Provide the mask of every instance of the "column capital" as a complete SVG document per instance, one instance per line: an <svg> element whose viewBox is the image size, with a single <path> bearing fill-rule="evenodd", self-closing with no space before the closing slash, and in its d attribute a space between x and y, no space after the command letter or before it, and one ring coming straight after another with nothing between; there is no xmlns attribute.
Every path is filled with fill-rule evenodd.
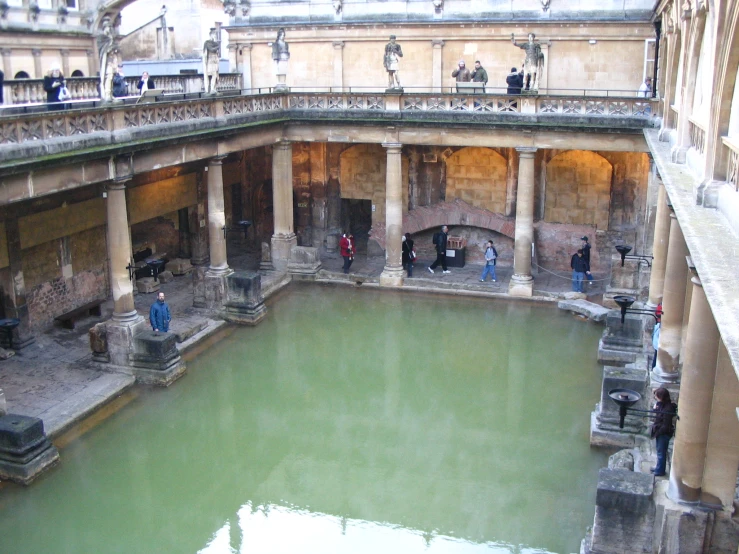
<svg viewBox="0 0 739 554"><path fill-rule="evenodd" d="M69 57L70 53L70 50L68 49L60 49L60 55L63 57Z"/></svg>
<svg viewBox="0 0 739 554"><path fill-rule="evenodd" d="M432 47L435 48L441 48L444 46L445 42L444 40L440 39L432 39Z"/></svg>
<svg viewBox="0 0 739 554"><path fill-rule="evenodd" d="M86 50L85 52L87 57L89 58L94 56L95 54L93 50Z"/></svg>
<svg viewBox="0 0 739 554"><path fill-rule="evenodd" d="M106 191L114 191L125 190L128 182L130 184L131 178L123 180L116 180L109 182L106 186Z"/></svg>
<svg viewBox="0 0 739 554"><path fill-rule="evenodd" d="M677 217L675 212L674 211L674 210L670 204L668 204L668 206L670 209L671 210L669 216L670 218L676 220L677 222ZM678 223L679 225L679 222Z"/></svg>
<svg viewBox="0 0 739 554"><path fill-rule="evenodd" d="M227 48L230 51L235 51L239 46L238 44L230 43Z"/></svg>
<svg viewBox="0 0 739 554"><path fill-rule="evenodd" d="M535 147L515 147L515 150L519 153L520 157L529 158L533 158L538 149Z"/></svg>
<svg viewBox="0 0 739 554"><path fill-rule="evenodd" d="M384 148L388 149L388 152L400 152L402 148L403 144L401 143L389 142L385 142L381 144Z"/></svg>
<svg viewBox="0 0 739 554"><path fill-rule="evenodd" d="M229 156L227 155L220 155L209 159L208 162L209 165L222 165L223 161Z"/></svg>
<svg viewBox="0 0 739 554"><path fill-rule="evenodd" d="M34 48L33 50L32 48L32 55L35 57L40 57L42 53L42 50L38 48Z"/></svg>
<svg viewBox="0 0 739 554"><path fill-rule="evenodd" d="M273 143L273 148L275 148L281 150L287 150L292 148L292 141L288 140L278 140L280 141Z"/></svg>
<svg viewBox="0 0 739 554"><path fill-rule="evenodd" d="M694 285L702 288L702 282L699 276L696 275L691 278L691 281L693 284Z"/></svg>
<svg viewBox="0 0 739 554"><path fill-rule="evenodd" d="M0 55L5 56L10 56L12 53L12 49L8 48L0 48Z"/></svg>
<svg viewBox="0 0 739 554"><path fill-rule="evenodd" d="M345 42L343 41L333 41L332 44L334 48L335 49L339 50L344 48L345 44Z"/></svg>
<svg viewBox="0 0 739 554"><path fill-rule="evenodd" d="M253 44L251 43L238 43L238 47L242 50L247 49L245 50L250 50L253 48Z"/></svg>

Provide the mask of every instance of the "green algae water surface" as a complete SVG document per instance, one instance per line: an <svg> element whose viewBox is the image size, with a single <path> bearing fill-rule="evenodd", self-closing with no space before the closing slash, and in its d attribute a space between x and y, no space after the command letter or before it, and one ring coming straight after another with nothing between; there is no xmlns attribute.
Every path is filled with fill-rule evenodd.
<svg viewBox="0 0 739 554"><path fill-rule="evenodd" d="M62 451L62 464L28 489L6 485L0 492L0 552L19 554L66 553L300 554L575 553L593 516L597 469L605 464L605 456L588 448L588 421L601 382L595 347L601 329L548 306L488 300L429 297L336 287L294 286L271 307L268 317L257 327L240 329L189 363L189 373L167 390L152 389Z"/></svg>

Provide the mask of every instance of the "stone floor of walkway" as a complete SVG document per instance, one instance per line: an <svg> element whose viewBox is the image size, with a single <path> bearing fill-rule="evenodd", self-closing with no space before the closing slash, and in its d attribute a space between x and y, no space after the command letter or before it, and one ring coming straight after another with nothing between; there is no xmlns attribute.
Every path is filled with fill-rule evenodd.
<svg viewBox="0 0 739 554"><path fill-rule="evenodd" d="M6 399L8 412L42 418L48 434L53 438L135 384L130 374L111 371L107 365L92 361L87 331L94 325L111 317L114 306L111 300L102 305L102 317L91 317L78 321L74 330L64 329L56 325L37 335L36 341L7 360L0 362L0 387ZM442 274L439 268L433 276L426 269L431 260L421 260L415 267L413 277L405 280L405 286L441 293L465 290L468 294L491 295L506 295L512 268L497 268L497 282L479 283L482 266L471 263L462 268L450 268L451 274ZM193 289L191 276L182 276L162 285L173 316L172 331L195 327L205 327L185 343L184 347L196 344L225 325L209 311L192 307ZM345 276L342 271L343 259L337 254L323 256L320 281L350 281L378 282L384 265L384 259L358 256L351 268L350 276ZM572 289L570 278L562 272L540 272L535 277L535 295L541 299L556 299ZM246 248L242 241L229 241L229 264L236 270L258 270L261 252ZM286 276L277 272L263 272L262 288L267 296L289 281ZM155 294L136 294L134 303L138 312L148 320L148 310L155 298ZM604 281L597 281L586 290L591 301L598 302L605 288Z"/></svg>

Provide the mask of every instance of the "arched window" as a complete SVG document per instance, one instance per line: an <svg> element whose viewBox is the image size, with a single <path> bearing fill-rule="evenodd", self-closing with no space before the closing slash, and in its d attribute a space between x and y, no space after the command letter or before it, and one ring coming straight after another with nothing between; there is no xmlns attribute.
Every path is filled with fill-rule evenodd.
<svg viewBox="0 0 739 554"><path fill-rule="evenodd" d="M80 70L74 70L71 75L73 77L84 77L84 75L82 71Z"/></svg>
<svg viewBox="0 0 739 554"><path fill-rule="evenodd" d="M16 73L14 77L16 79L26 79L30 78L30 76L27 72L23 71L20 71Z"/></svg>

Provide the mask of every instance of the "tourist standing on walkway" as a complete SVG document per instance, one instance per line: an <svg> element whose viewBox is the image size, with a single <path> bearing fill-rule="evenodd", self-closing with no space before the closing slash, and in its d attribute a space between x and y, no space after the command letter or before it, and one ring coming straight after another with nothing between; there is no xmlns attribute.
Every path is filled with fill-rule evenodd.
<svg viewBox="0 0 739 554"><path fill-rule="evenodd" d="M157 332L161 331L164 332L168 332L171 315L169 307L165 301L165 295L163 292L159 292L157 301L150 307L150 321L153 331Z"/></svg>
<svg viewBox="0 0 739 554"><path fill-rule="evenodd" d="M47 103L50 104L49 109L52 110L59 110L63 109L63 105L59 104L61 100L59 95L65 83L63 74L57 64L51 66L51 67L44 79L43 87L47 95Z"/></svg>
<svg viewBox="0 0 739 554"><path fill-rule="evenodd" d="M587 266L583 256L583 250L579 249L576 254L573 255L571 259L571 267L573 271L572 276L572 291L583 293L583 282Z"/></svg>
<svg viewBox="0 0 739 554"><path fill-rule="evenodd" d="M434 234L432 241L436 248L437 257L434 263L427 268L429 272L434 273L434 270L440 263L444 274L452 273L447 268L446 256L447 244L448 228L445 224L441 229L441 231Z"/></svg>
<svg viewBox="0 0 739 554"><path fill-rule="evenodd" d="M586 276L589 285L592 285L593 279L591 271L590 260L591 245L589 244L587 235L581 238L581 248L583 252L583 257L586 263Z"/></svg>
<svg viewBox="0 0 739 554"><path fill-rule="evenodd" d="M482 274L480 278L480 282L485 282L487 275L490 274L493 282L497 282L495 267L498 255L497 251L494 247L492 239L487 242L485 253L485 265Z"/></svg>
<svg viewBox="0 0 739 554"><path fill-rule="evenodd" d="M471 74L471 78L473 82L482 83L484 88L488 81L488 75L486 71L482 66L478 59L475 63L475 69Z"/></svg>
<svg viewBox="0 0 739 554"><path fill-rule="evenodd" d="M512 95L516 95L521 94L522 89L523 85L523 72L518 72L516 67L512 67L510 74L506 78L507 90L507 94Z"/></svg>
<svg viewBox="0 0 739 554"><path fill-rule="evenodd" d="M144 71L137 85L137 88L140 94L142 94L148 90L155 90L155 85L154 80L149 76L148 72Z"/></svg>
<svg viewBox="0 0 739 554"><path fill-rule="evenodd" d="M123 67L120 63L117 68L117 71L112 80L112 93L115 98L128 96L127 84L125 80L125 76L124 74Z"/></svg>
<svg viewBox="0 0 739 554"><path fill-rule="evenodd" d="M452 77L456 78L456 82L471 82L471 74L470 70L466 68L465 61L461 59L458 64L458 68L454 70L451 75Z"/></svg>
<svg viewBox="0 0 739 554"><path fill-rule="evenodd" d="M651 469L655 476L664 476L666 472L667 453L670 439L674 433L673 417L676 415L677 407L671 400L669 391L665 388L660 387L654 391L654 397L656 401L654 408L656 418L651 429L651 437L656 440L657 463L655 467Z"/></svg>
<svg viewBox="0 0 739 554"><path fill-rule="evenodd" d="M349 237L345 232L339 241L340 253L344 261L343 268L343 273L348 274L353 261L353 244Z"/></svg>
<svg viewBox="0 0 739 554"><path fill-rule="evenodd" d="M410 233L406 233L402 238L402 260L403 266L407 271L408 278L412 277L414 262L415 264L416 254L414 248L414 242L411 238Z"/></svg>

